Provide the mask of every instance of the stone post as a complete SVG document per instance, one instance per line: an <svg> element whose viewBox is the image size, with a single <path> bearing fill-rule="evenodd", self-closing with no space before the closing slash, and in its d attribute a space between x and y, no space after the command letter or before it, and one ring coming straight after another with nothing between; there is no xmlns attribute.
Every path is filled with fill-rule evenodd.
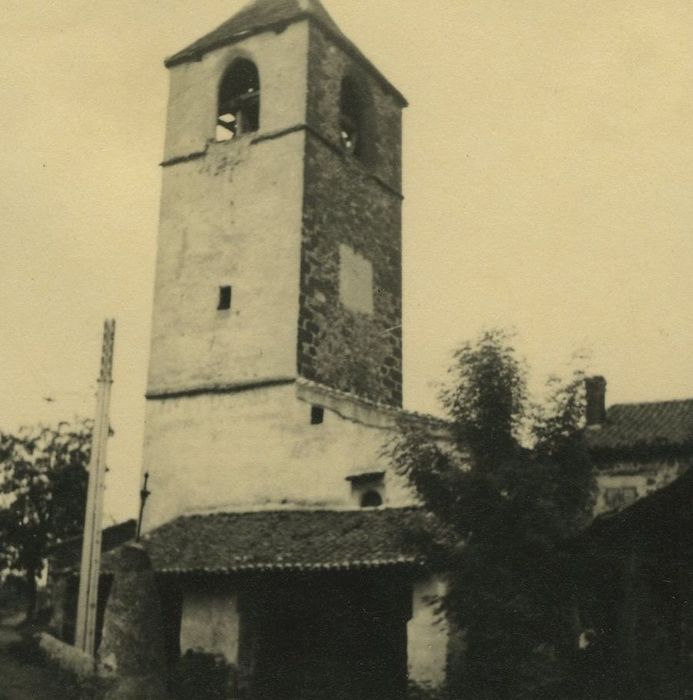
<svg viewBox="0 0 693 700"><path fill-rule="evenodd" d="M101 673L110 678L109 688L105 695L105 700L163 700L167 697L166 688L166 664L161 606L152 568L147 554L140 544L130 544L123 547L114 558L114 579L105 614L103 634L98 656Z"/></svg>

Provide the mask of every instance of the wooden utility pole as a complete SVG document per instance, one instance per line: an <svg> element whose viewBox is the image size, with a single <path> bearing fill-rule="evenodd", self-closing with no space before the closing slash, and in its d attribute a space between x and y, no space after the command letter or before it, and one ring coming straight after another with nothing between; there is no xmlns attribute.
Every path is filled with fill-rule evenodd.
<svg viewBox="0 0 693 700"><path fill-rule="evenodd" d="M93 656L95 652L95 642L101 550L102 516L107 444L109 433L109 410L112 375L115 324L115 320L105 320L104 327L100 376L99 376L95 419L93 430L83 537L77 617L75 636L75 645L85 652Z"/></svg>

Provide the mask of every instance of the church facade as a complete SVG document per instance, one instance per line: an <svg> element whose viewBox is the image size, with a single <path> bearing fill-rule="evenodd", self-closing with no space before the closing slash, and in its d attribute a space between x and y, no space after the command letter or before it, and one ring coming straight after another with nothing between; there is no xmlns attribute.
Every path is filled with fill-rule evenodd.
<svg viewBox="0 0 693 700"><path fill-rule="evenodd" d="M408 683L437 688L445 681L449 636L433 605L444 586L407 546L405 533L421 515L414 496L383 453L401 419L421 421L443 441L444 424L402 411L402 310L401 153L403 96L340 31L318 0L255 0L223 25L166 61L170 80L148 384L143 469L150 492L142 518L142 540L160 585L169 666L196 655L211 655L231 669L228 696L248 699L345 698L404 698Z"/></svg>

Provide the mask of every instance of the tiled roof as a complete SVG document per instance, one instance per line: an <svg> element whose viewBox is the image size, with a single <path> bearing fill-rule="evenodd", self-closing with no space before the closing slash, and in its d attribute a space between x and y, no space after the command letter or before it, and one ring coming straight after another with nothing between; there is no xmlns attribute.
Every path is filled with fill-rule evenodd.
<svg viewBox="0 0 693 700"><path fill-rule="evenodd" d="M588 429L587 435L590 447L597 452L613 452L647 450L651 451L687 448L693 448L693 399L686 400L645 403L617 404L608 409L605 423L597 429Z"/></svg>
<svg viewBox="0 0 693 700"><path fill-rule="evenodd" d="M407 544L406 531L430 520L420 508L393 508L366 510L334 511L283 510L182 516L147 534L142 540L156 571L166 573L228 573L248 571L289 570L302 571L360 569L397 565L410 565L420 563L422 558Z"/></svg>
<svg viewBox="0 0 693 700"><path fill-rule="evenodd" d="M326 30L336 42L340 43L347 52L356 56L373 71L384 86L406 107L407 102L403 95L380 73L360 51L341 31L319 0L253 0L231 18L212 31L167 59L164 64L169 67L185 62L198 60L206 53L222 46L228 45L252 35L276 27L284 26L303 19L309 18Z"/></svg>
<svg viewBox="0 0 693 700"><path fill-rule="evenodd" d="M318 0L254 0L223 24L169 58L166 62L168 66L195 59L206 52L267 28L276 25L290 22L303 17L312 17L332 31L341 35L339 28Z"/></svg>
<svg viewBox="0 0 693 700"><path fill-rule="evenodd" d="M340 30L318 0L253 0L227 21L186 48L167 59L167 66L187 60L194 59L208 51L266 28L283 23L288 23L302 17L312 17L335 33L341 34Z"/></svg>

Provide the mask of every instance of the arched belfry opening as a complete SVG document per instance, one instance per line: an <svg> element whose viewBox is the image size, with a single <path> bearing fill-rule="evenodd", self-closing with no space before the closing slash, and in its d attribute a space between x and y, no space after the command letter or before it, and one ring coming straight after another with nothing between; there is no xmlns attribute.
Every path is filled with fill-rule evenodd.
<svg viewBox="0 0 693 700"><path fill-rule="evenodd" d="M373 144L373 130L371 110L368 95L363 85L350 76L346 76L342 79L340 95L339 135L342 148L362 161L367 162L371 160Z"/></svg>
<svg viewBox="0 0 693 700"><path fill-rule="evenodd" d="M260 107L260 82L257 68L252 61L239 58L233 62L225 73L220 85L219 92L216 134L216 141L223 141L230 140L243 134L257 131L259 127Z"/></svg>

